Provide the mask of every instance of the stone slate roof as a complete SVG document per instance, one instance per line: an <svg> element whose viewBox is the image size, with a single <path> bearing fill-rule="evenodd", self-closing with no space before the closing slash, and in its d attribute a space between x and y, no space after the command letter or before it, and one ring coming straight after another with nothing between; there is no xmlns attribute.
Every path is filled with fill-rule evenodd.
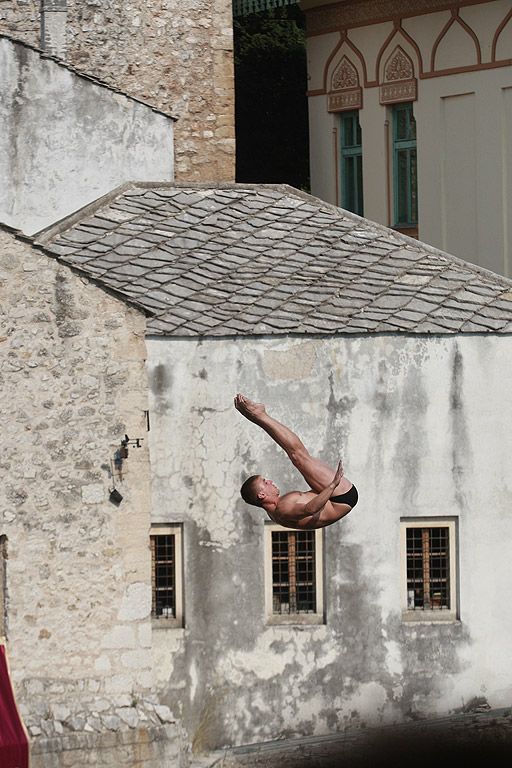
<svg viewBox="0 0 512 768"><path fill-rule="evenodd" d="M485 333L512 333L512 282L310 196L282 185L129 183L35 236L34 240L62 260L135 301L153 314L148 319L148 334L172 336L219 336L306 333L310 334L423 333L448 334L472 332Z"/></svg>

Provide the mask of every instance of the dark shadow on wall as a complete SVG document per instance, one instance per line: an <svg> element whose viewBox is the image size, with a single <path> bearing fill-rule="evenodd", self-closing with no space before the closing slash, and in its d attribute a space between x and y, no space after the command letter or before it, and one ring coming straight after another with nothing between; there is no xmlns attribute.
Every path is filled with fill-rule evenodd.
<svg viewBox="0 0 512 768"><path fill-rule="evenodd" d="M285 183L309 192L309 146L305 17L296 4L234 18L235 83L236 165L236 181L251 183Z"/></svg>
<svg viewBox="0 0 512 768"><path fill-rule="evenodd" d="M418 768L452 768L457 765L481 765L490 768L509 764L512 745L512 734L485 734L474 731L469 735L453 735L428 729L429 732L409 734L405 736L394 735L374 737L362 743L360 735L351 744L349 739L342 743L337 751L332 750L329 756L304 756L281 761L282 768L369 768L374 766L380 768L401 768L409 765Z"/></svg>

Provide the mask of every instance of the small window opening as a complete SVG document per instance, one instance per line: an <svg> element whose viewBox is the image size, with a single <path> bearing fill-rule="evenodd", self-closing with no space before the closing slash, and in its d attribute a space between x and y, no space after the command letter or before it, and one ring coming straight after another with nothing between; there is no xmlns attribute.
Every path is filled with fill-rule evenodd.
<svg viewBox="0 0 512 768"><path fill-rule="evenodd" d="M316 595L315 536L314 531L296 531L291 532L273 531L272 535L273 613L280 614L284 613L291 614L316 613Z"/></svg>
<svg viewBox="0 0 512 768"><path fill-rule="evenodd" d="M174 534L151 535L152 569L152 618L176 618L176 550Z"/></svg>
<svg viewBox="0 0 512 768"><path fill-rule="evenodd" d="M406 539L407 565L407 610L436 610L451 609L450 600L450 564L449 531L448 527L435 527L421 528L407 528Z"/></svg>

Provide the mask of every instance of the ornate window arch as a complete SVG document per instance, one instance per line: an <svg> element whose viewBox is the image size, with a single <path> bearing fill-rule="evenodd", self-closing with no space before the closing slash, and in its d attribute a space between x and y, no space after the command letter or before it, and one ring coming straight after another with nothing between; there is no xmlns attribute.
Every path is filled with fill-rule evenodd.
<svg viewBox="0 0 512 768"><path fill-rule="evenodd" d="M414 75L414 64L412 59L404 50L400 45L397 45L386 61L383 70L383 77L380 87L380 104L390 104L414 101L417 99L417 79Z"/></svg>
<svg viewBox="0 0 512 768"><path fill-rule="evenodd" d="M360 109L362 108L362 89L360 85L358 70L354 64L347 55L343 55L340 61L334 69L330 79L328 94L328 112L337 112Z"/></svg>

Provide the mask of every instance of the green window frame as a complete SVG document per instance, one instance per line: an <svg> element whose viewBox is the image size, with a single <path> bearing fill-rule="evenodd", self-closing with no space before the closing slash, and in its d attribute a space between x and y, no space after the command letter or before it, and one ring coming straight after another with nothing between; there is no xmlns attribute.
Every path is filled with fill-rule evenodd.
<svg viewBox="0 0 512 768"><path fill-rule="evenodd" d="M362 160L362 138L359 120L359 113L357 110L341 114L341 165L342 187L342 207L359 215L364 216Z"/></svg>
<svg viewBox="0 0 512 768"><path fill-rule="evenodd" d="M398 104L393 106L394 171L395 226L417 226L418 220L417 181L417 157L416 124L413 112L413 106L412 102Z"/></svg>

